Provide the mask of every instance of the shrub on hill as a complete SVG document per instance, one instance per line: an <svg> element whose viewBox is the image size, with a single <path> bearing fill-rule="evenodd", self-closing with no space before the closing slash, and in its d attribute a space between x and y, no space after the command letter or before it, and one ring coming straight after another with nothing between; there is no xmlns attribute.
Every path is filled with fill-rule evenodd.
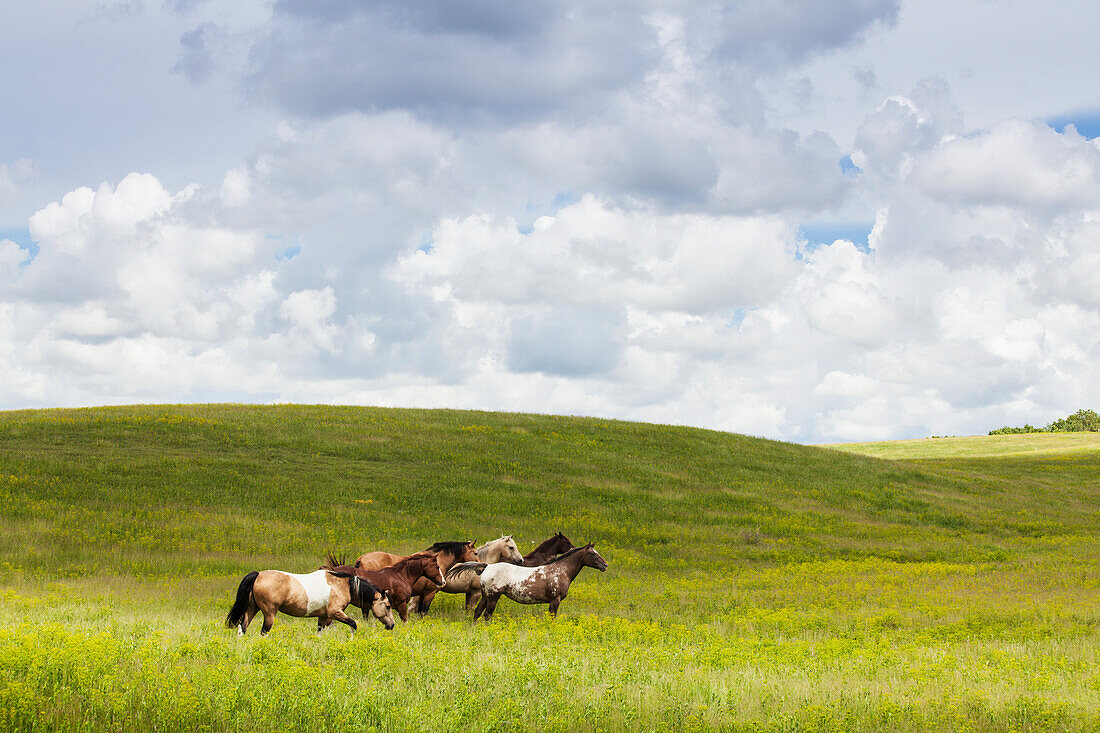
<svg viewBox="0 0 1100 733"><path fill-rule="evenodd" d="M1055 421L1042 428L1037 428L1027 424L1022 427L1010 427L1006 426L989 431L989 435L1017 434L1047 432L1075 432L1100 431L1100 416L1093 410L1082 409L1067 417Z"/></svg>

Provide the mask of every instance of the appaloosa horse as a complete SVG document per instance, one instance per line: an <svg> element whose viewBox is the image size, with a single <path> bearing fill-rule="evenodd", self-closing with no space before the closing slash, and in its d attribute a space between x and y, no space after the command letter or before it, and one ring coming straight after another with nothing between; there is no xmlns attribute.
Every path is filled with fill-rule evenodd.
<svg viewBox="0 0 1100 733"><path fill-rule="evenodd" d="M437 586L442 586L445 582L444 576L436 557L428 555L414 555L403 559L394 565L376 570L367 570L342 563L329 553L324 569L338 573L346 573L370 582L386 592L392 605L398 612L403 622L407 621L407 610L413 587L419 578L426 578Z"/></svg>
<svg viewBox="0 0 1100 733"><path fill-rule="evenodd" d="M260 635L266 635L271 628L278 612L297 617L318 617L318 634L335 620L347 625L355 632L357 623L343 612L350 602L371 613L389 630L394 626L390 600L385 592L369 581L343 573L332 573L323 569L306 574L295 574L277 570L253 571L244 576L239 585L235 601L226 618L226 627L237 627L238 634L243 636L256 613L262 612L264 620Z"/></svg>
<svg viewBox="0 0 1100 733"><path fill-rule="evenodd" d="M582 547L573 549L541 566L530 568L501 563L487 566L481 574L481 597L474 615L475 622L484 612L486 622L491 618L500 596L504 595L519 603L528 604L548 603L551 615L556 615L558 607L567 594L570 584L585 566L607 571L607 563L594 548L592 542Z"/></svg>

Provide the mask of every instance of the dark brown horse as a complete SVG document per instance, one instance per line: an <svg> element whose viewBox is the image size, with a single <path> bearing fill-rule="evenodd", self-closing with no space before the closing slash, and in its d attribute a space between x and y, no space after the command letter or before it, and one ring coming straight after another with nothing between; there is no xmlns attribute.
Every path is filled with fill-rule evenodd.
<svg viewBox="0 0 1100 733"><path fill-rule="evenodd" d="M449 541L436 543L422 551L408 556L400 556L384 552L370 552L359 557L354 566L366 570L376 570L393 565L408 557L423 556L434 556L444 574L456 563L477 560L474 542ZM439 587L426 578L422 578L413 585L409 606L415 609L419 616L423 616L427 613Z"/></svg>
<svg viewBox="0 0 1100 733"><path fill-rule="evenodd" d="M567 594L570 584L585 566L607 571L607 563L594 548L592 542L583 547L573 549L543 565L533 568L497 563L487 566L481 574L481 589L482 597L475 612L474 621L484 613L486 621L491 618L500 596L504 595L519 603L528 604L548 603L551 615L556 615L558 607Z"/></svg>
<svg viewBox="0 0 1100 733"><path fill-rule="evenodd" d="M318 634L335 620L348 625L354 633L357 623L343 612L350 602L364 610L364 616L368 610L389 630L394 626L390 600L384 592L369 581L353 577L346 573L332 573L322 569L308 574L294 574L276 570L252 571L245 576L239 585L235 601L226 618L227 628L237 627L238 635L244 635L251 621L258 612L262 612L264 620L260 635L266 635L271 628L278 612L297 617L316 617L318 621Z"/></svg>
<svg viewBox="0 0 1100 733"><path fill-rule="evenodd" d="M559 532L557 534L547 539L523 558L522 567L535 567L544 564L556 556L575 548L572 543L563 533Z"/></svg>
<svg viewBox="0 0 1100 733"><path fill-rule="evenodd" d="M446 580L435 556L414 554L393 565L376 570L366 570L342 563L330 554L324 568L334 573L349 574L369 582L384 590L403 621L407 621L407 610L413 587L419 579L426 578L437 586L442 586Z"/></svg>

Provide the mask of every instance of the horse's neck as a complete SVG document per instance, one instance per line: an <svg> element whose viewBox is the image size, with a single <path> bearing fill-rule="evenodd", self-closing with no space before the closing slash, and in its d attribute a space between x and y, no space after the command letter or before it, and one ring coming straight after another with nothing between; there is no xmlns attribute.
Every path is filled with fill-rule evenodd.
<svg viewBox="0 0 1100 733"><path fill-rule="evenodd" d="M558 561L554 564L559 566L561 570L568 578L571 581L576 578L583 566L582 558L579 552L575 554Z"/></svg>
<svg viewBox="0 0 1100 733"><path fill-rule="evenodd" d="M475 551L480 562L492 563L499 562L503 552L503 543L498 542L494 543L489 543Z"/></svg>

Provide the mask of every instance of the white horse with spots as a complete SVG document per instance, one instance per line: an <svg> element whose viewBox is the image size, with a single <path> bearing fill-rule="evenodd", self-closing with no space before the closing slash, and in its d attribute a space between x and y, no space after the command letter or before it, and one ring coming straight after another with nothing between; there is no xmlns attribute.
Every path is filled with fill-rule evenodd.
<svg viewBox="0 0 1100 733"><path fill-rule="evenodd" d="M558 607L567 594L570 585L583 567L592 567L604 572L609 565L594 548L592 542L583 547L575 548L539 567L525 567L502 563L498 563L486 566L481 573L480 580L482 597L475 612L475 621L484 613L486 621L490 620L501 594L521 604L536 604L547 603L551 614L556 615Z"/></svg>

